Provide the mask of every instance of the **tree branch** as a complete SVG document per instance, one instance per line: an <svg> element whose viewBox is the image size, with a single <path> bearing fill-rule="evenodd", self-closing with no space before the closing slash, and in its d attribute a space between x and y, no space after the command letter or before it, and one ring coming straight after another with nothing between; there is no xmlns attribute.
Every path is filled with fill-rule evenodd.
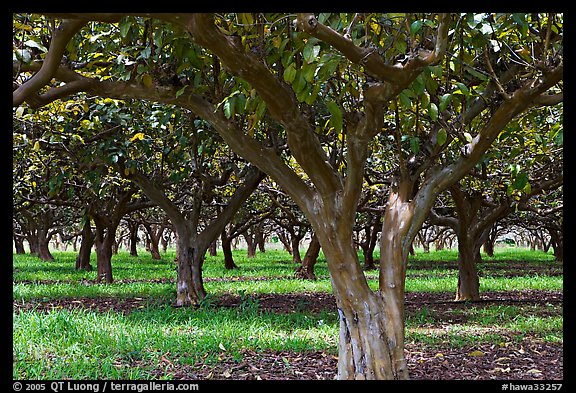
<svg viewBox="0 0 576 393"><path fill-rule="evenodd" d="M36 92L48 83L54 75L60 64L67 44L71 39L87 22L82 20L74 19L65 19L53 33L49 48L41 68L34 76L24 83L17 89L13 93L13 106L19 106L32 94Z"/></svg>
<svg viewBox="0 0 576 393"><path fill-rule="evenodd" d="M276 78L261 61L252 55L247 53L244 48L236 44L234 37L228 36L220 32L214 24L213 15L205 14L194 14L188 28L197 43L210 50L235 74L250 83L266 103L271 115L283 125L288 135L288 144L293 155L322 195L332 195L342 188L342 181L337 172L332 166L316 135L307 120L299 110L294 92L290 87Z"/></svg>

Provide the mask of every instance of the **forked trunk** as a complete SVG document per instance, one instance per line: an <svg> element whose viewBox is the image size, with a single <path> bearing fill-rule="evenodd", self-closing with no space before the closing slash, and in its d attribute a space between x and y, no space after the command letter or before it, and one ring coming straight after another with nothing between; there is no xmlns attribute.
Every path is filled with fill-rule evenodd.
<svg viewBox="0 0 576 393"><path fill-rule="evenodd" d="M356 254L351 240L335 242L333 238L330 242L325 242L323 248L331 273L332 285L336 299L340 321L340 331L338 365L338 379L370 380L381 379L408 379L408 374L404 355L403 332L403 321L395 320L399 315L395 311L397 306L391 306L396 300L383 298L379 292L374 292L369 288Z"/></svg>

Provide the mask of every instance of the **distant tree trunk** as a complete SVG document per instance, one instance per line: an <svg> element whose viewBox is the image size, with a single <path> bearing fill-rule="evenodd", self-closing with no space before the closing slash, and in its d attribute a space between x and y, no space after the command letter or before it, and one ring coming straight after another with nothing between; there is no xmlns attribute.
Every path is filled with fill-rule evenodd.
<svg viewBox="0 0 576 393"><path fill-rule="evenodd" d="M159 247L159 243L162 236L162 229L163 229L161 225L154 224L154 226L149 223L145 223L144 226L148 235L149 241L149 251L153 260L160 260L161 258Z"/></svg>
<svg viewBox="0 0 576 393"><path fill-rule="evenodd" d="M290 244L290 241L284 232L277 232L278 238L283 245L285 250L291 255L292 255L292 248Z"/></svg>
<svg viewBox="0 0 576 393"><path fill-rule="evenodd" d="M484 243L483 247L484 251L489 257L493 257L494 255L494 248L496 240L498 233L496 224L494 224L490 230L485 242Z"/></svg>
<svg viewBox="0 0 576 393"><path fill-rule="evenodd" d="M292 232L290 234L290 238L292 253L292 259L294 263L301 265L302 261L300 253L300 243L305 234L306 233L300 230L297 231L293 228Z"/></svg>
<svg viewBox="0 0 576 393"><path fill-rule="evenodd" d="M427 236L422 234L421 232L418 232L417 237L420 242L421 243L423 248L423 252L427 254L430 252L430 243L428 240Z"/></svg>
<svg viewBox="0 0 576 393"><path fill-rule="evenodd" d="M49 243L51 235L48 234L48 230L44 228L38 228L38 257L43 260L47 261L48 260L54 260L54 258L50 251L49 247Z"/></svg>
<svg viewBox="0 0 576 393"><path fill-rule="evenodd" d="M563 240L562 231L550 228L549 229L549 233L551 237L551 243L554 250L554 254L555 258L556 261L561 262L563 261Z"/></svg>
<svg viewBox="0 0 576 393"><path fill-rule="evenodd" d="M315 280L316 278L314 271L314 267L317 261L321 247L319 242L315 234L313 234L308 248L301 265L297 268L295 273L296 277Z"/></svg>
<svg viewBox="0 0 576 393"><path fill-rule="evenodd" d="M365 227L365 234L366 238L365 241L361 242L360 246L362 250L364 259L364 270L372 270L376 268L373 254L376 245L378 241L378 235L379 231L377 227L382 225L381 221L381 217L379 214L375 219L373 224L367 225Z"/></svg>
<svg viewBox="0 0 576 393"><path fill-rule="evenodd" d="M117 224L109 221L106 217L94 217L94 221L96 226L96 234L94 239L94 243L96 251L97 269L97 283L101 283L103 281L106 283L113 283L112 267L111 260L112 259L114 243Z"/></svg>
<svg viewBox="0 0 576 393"><path fill-rule="evenodd" d="M222 250L224 257L224 265L226 269L230 270L239 267L235 263L233 257L231 244L232 238L227 236L227 235L224 231L221 235Z"/></svg>
<svg viewBox="0 0 576 393"><path fill-rule="evenodd" d="M15 250L16 254L25 254L24 239L22 236L17 235L13 235Z"/></svg>
<svg viewBox="0 0 576 393"><path fill-rule="evenodd" d="M78 255L77 255L75 268L78 270L92 271L92 267L90 263L91 250L94 243L94 235L91 230L90 221L86 219L82 228L81 234L82 238Z"/></svg>
<svg viewBox="0 0 576 393"><path fill-rule="evenodd" d="M207 295L203 285L201 270L202 263L201 252L191 245L195 243L189 228L185 226L175 225L176 239L177 275L177 283L176 306L185 306L199 303Z"/></svg>
<svg viewBox="0 0 576 393"><path fill-rule="evenodd" d="M265 245L265 239L264 234L261 228L259 226L256 228L255 237L255 241L258 247L258 249L261 253L265 253L266 252Z"/></svg>
<svg viewBox="0 0 576 393"><path fill-rule="evenodd" d="M209 255L213 257L216 256L217 256L217 240L215 240L210 244L209 251Z"/></svg>
<svg viewBox="0 0 576 393"><path fill-rule="evenodd" d="M243 233L243 237L244 237L247 244L247 254L248 258L254 258L256 254L256 251L257 245L252 234L247 231Z"/></svg>
<svg viewBox="0 0 576 393"><path fill-rule="evenodd" d="M164 234L165 231L162 231L162 235L160 239L161 245L162 245L163 253L166 254L169 241L169 235ZM165 227L164 229L166 229Z"/></svg>
<svg viewBox="0 0 576 393"><path fill-rule="evenodd" d="M121 244L121 241L114 240L112 245L112 249L113 255L117 255Z"/></svg>
<svg viewBox="0 0 576 393"><path fill-rule="evenodd" d="M479 247L475 247L473 239L471 240L459 237L458 242L459 259L458 264L459 269L457 291L455 301L476 301L480 299L479 290L479 278L476 266L480 259Z"/></svg>
<svg viewBox="0 0 576 393"><path fill-rule="evenodd" d="M103 280L107 283L113 283L112 267L111 263L113 244L109 236L104 235L104 239L100 239L97 234L95 242L97 265L97 283L101 283Z"/></svg>
<svg viewBox="0 0 576 393"><path fill-rule="evenodd" d="M37 256L38 256L38 237L36 236L36 232L32 233L31 231L26 234L26 239L28 243L30 251L30 255Z"/></svg>
<svg viewBox="0 0 576 393"><path fill-rule="evenodd" d="M494 243L490 238L484 243L483 247L484 251L488 257L494 257Z"/></svg>
<svg viewBox="0 0 576 393"><path fill-rule="evenodd" d="M138 237L138 229L139 225L138 223L130 220L128 225L129 233L130 255L136 257L138 256L137 246L139 238Z"/></svg>

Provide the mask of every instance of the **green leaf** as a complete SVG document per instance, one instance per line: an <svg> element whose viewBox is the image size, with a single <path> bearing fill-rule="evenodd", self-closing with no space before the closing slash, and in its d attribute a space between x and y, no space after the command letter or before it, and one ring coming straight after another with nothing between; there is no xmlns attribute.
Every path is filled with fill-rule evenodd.
<svg viewBox="0 0 576 393"><path fill-rule="evenodd" d="M244 113L246 105L246 97L243 95L245 94L240 94L236 96L235 101L235 112L240 114Z"/></svg>
<svg viewBox="0 0 576 393"><path fill-rule="evenodd" d="M185 86L176 92L176 98L177 98L183 94L188 86L189 85L185 85Z"/></svg>
<svg viewBox="0 0 576 393"><path fill-rule="evenodd" d="M468 67L467 66L466 71L475 77L483 81L485 81L489 78L488 77L487 75L476 70L472 68Z"/></svg>
<svg viewBox="0 0 576 393"><path fill-rule="evenodd" d="M433 121L437 121L438 117L438 108L435 103L430 103L430 105L428 111L429 115L432 120Z"/></svg>
<svg viewBox="0 0 576 393"><path fill-rule="evenodd" d="M296 71L294 63L291 63L285 70L283 76L285 81L289 83L292 83L294 80L296 75Z"/></svg>
<svg viewBox="0 0 576 393"><path fill-rule="evenodd" d="M454 94L463 94L467 96L471 93L470 92L467 86L460 82L457 82L457 85L459 89L454 92Z"/></svg>
<svg viewBox="0 0 576 393"><path fill-rule="evenodd" d="M124 18L120 23L119 26L120 30L120 34L122 38L125 38L130 30L131 24L128 18Z"/></svg>
<svg viewBox="0 0 576 393"><path fill-rule="evenodd" d="M25 46L30 47L36 48L40 50L45 53L46 52L49 50L43 45L35 41L31 40L27 40L24 44Z"/></svg>
<svg viewBox="0 0 576 393"><path fill-rule="evenodd" d="M419 143L419 138L417 137L412 137L414 138L410 138L410 149L414 155L418 153L420 148Z"/></svg>
<svg viewBox="0 0 576 393"><path fill-rule="evenodd" d="M437 132L436 143L440 146L441 146L446 142L447 138L447 133L446 129L442 128Z"/></svg>
<svg viewBox="0 0 576 393"><path fill-rule="evenodd" d="M473 139L470 133L466 132L464 132L464 136L466 140L468 143L472 142L472 138Z"/></svg>
<svg viewBox="0 0 576 393"><path fill-rule="evenodd" d="M303 76L303 74L301 70L300 70L296 72L296 76L294 81L292 84L294 91L297 94L301 92L305 89L306 85L306 81Z"/></svg>
<svg viewBox="0 0 576 393"><path fill-rule="evenodd" d="M320 50L320 46L316 45L313 46L310 41L304 48L303 51L303 56L306 61L308 64L314 61L317 57Z"/></svg>
<svg viewBox="0 0 576 393"><path fill-rule="evenodd" d="M330 122L336 131L341 131L343 126L343 117L342 112L339 106L333 101L327 101L326 105L331 115Z"/></svg>
<svg viewBox="0 0 576 393"><path fill-rule="evenodd" d="M142 81L145 86L148 87L148 88L153 86L153 81L151 75L146 73L142 77Z"/></svg>
<svg viewBox="0 0 576 393"><path fill-rule="evenodd" d="M443 73L443 69L442 65L437 65L435 66L428 66L429 69L431 73L432 74L437 77L440 78L441 78Z"/></svg>
<svg viewBox="0 0 576 393"><path fill-rule="evenodd" d="M411 23L410 29L411 35L414 35L422 28L423 22L422 20L417 20Z"/></svg>
<svg viewBox="0 0 576 393"><path fill-rule="evenodd" d="M325 63L320 67L318 71L317 76L321 81L324 81L332 77L335 72L338 65L338 61L336 58L332 58Z"/></svg>
<svg viewBox="0 0 576 393"><path fill-rule="evenodd" d="M524 189L524 188L528 182L528 175L524 172L520 172L516 177L513 186L515 189L520 190Z"/></svg>
<svg viewBox="0 0 576 393"><path fill-rule="evenodd" d="M554 143L559 146L562 145L563 145L563 130L560 130L556 135L554 138Z"/></svg>
<svg viewBox="0 0 576 393"><path fill-rule="evenodd" d="M410 99L405 91L404 91L399 94L399 98L401 103L405 108L410 109L412 105L412 103Z"/></svg>
<svg viewBox="0 0 576 393"><path fill-rule="evenodd" d="M451 101L452 99L452 95L448 93L446 93L440 97L440 101L439 104L440 104L439 108L440 112L441 112L445 111L448 105Z"/></svg>
<svg viewBox="0 0 576 393"><path fill-rule="evenodd" d="M394 43L396 50L400 53L405 53L407 48L407 43L403 40L395 40L395 43Z"/></svg>
<svg viewBox="0 0 576 393"><path fill-rule="evenodd" d="M425 91L422 95L421 102L421 107L428 107L430 103L430 95L426 92Z"/></svg>
<svg viewBox="0 0 576 393"><path fill-rule="evenodd" d="M316 66L315 64L304 64L301 70L303 78L309 83L312 84L314 77Z"/></svg>
<svg viewBox="0 0 576 393"><path fill-rule="evenodd" d="M235 98L233 97L229 99L224 103L224 111L225 117L229 119L233 116L234 112L234 110Z"/></svg>

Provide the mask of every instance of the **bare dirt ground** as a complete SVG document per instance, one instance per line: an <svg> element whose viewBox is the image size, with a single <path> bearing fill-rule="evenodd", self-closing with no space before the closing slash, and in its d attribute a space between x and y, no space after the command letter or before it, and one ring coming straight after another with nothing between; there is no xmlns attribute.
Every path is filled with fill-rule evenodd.
<svg viewBox="0 0 576 393"><path fill-rule="evenodd" d="M499 335L511 338L499 344L482 345L457 349L446 346L424 347L410 343L406 344L406 356L411 380L563 380L563 346L543 342L533 337L525 336L519 341L509 332L497 331ZM318 351L309 353L264 351L260 352L247 350L242 353L242 361L223 354L216 366L207 364L181 365L167 354L163 358L163 363L153 372L159 379L169 373L176 379L215 380L332 380L336 377L337 359L334 355ZM456 311L470 307L484 307L491 304L510 305L554 305L553 309L562 311L563 293L559 291L525 291L487 292L482 294L483 299L479 302L467 303L452 302L453 293L406 293L406 316L413 315L425 305L439 326L426 327L430 333L452 323L466 323L466 313ZM34 309L38 310L82 308L102 312L110 310L126 313L141 309L149 304L148 299L142 298L119 299L115 298L77 298L34 302L13 301L14 311ZM322 310L335 311L335 301L331 294L302 293L298 294L272 294L252 295L252 300L256 301L261 312L290 313L298 311L318 312ZM243 300L239 295L223 295L214 299L213 306L218 307L238 307ZM551 312L549 307L536 308L541 316Z"/></svg>

